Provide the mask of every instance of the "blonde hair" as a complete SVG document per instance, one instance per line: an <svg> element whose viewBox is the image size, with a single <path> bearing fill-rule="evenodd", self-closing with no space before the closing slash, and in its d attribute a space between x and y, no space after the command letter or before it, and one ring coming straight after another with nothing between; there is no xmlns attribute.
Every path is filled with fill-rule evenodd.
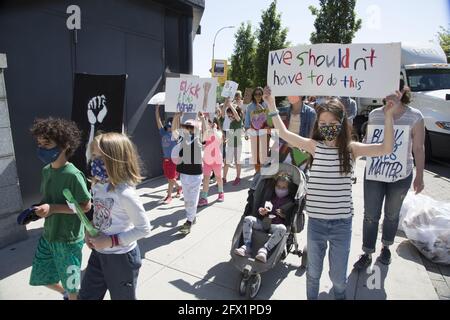
<svg viewBox="0 0 450 320"><path fill-rule="evenodd" d="M103 157L103 158L108 175L110 185L114 188L121 183L127 183L132 185L136 185L141 182L143 178L140 171L140 160L135 146L131 140L126 135L112 132L110 133L101 134L95 137L93 143L95 143Z"/></svg>

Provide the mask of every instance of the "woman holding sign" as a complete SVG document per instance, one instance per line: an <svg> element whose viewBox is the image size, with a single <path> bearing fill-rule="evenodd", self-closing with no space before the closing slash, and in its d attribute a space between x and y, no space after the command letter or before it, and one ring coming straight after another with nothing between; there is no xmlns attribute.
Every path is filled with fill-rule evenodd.
<svg viewBox="0 0 450 320"><path fill-rule="evenodd" d="M259 173L262 163L266 161L269 146L270 138L265 129L269 129L268 120L268 111L266 103L263 100L263 88L258 87L253 91L252 98L252 103L247 107L244 125L248 135L250 136L251 147L252 163L255 164L255 171ZM261 141L267 141L263 148L261 145Z"/></svg>
<svg viewBox="0 0 450 320"><path fill-rule="evenodd" d="M363 227L363 254L354 265L354 269L365 269L372 264L372 255L375 251L379 223L383 201L385 202L382 235L382 242L383 246L379 260L382 264L389 265L391 261L391 254L389 248L393 243L398 228L400 209L413 180L413 173L414 159L416 164L416 177L413 184L416 194L421 192L424 188L423 174L425 162L425 156L424 141L425 137L424 118L420 111L408 106L411 100L411 94L409 88L405 88L401 100L401 107L396 110L394 114L395 141L394 152L387 157L368 159L364 182L364 203L365 207ZM379 135L380 129L385 119L385 106L372 111L369 116L368 135L366 139L368 143L375 142L380 139ZM403 82L399 87L403 88Z"/></svg>
<svg viewBox="0 0 450 320"><path fill-rule="evenodd" d="M311 165L306 197L306 210L308 214L307 250L308 254L307 277L307 299L317 299L319 292L319 283L323 267L323 260L329 242L330 277L333 284L335 299L345 299L345 294L347 279L347 267L350 248L353 210L352 189L352 183L351 179L353 164L356 158L364 156L368 157L385 155L391 153L394 145L393 114L400 106L401 93L387 97L388 105L385 110L385 139L383 143L369 145L351 141L350 129L343 106L337 99L328 100L317 107L317 120L314 127L312 139L302 137L288 130L281 120L269 87L264 90L264 98L268 105L275 128L279 130L280 137L293 146L306 151L314 158Z"/></svg>

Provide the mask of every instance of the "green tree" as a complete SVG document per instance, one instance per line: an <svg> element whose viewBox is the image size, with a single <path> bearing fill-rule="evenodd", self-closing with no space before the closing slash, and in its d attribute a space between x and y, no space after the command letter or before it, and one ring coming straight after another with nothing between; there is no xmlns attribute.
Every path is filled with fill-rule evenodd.
<svg viewBox="0 0 450 320"><path fill-rule="evenodd" d="M262 20L259 25L259 29L257 31L257 35L258 43L256 51L254 67L255 73L253 82L255 86L265 86L267 82L267 72L269 52L287 47L290 44L286 42L288 29L281 26L281 14L277 12L277 1L275 0L270 4L268 9L262 12Z"/></svg>
<svg viewBox="0 0 450 320"><path fill-rule="evenodd" d="M438 36L440 44L444 51L447 57L447 60L450 64L450 27L448 28L447 29L441 26L440 29L439 33L438 31Z"/></svg>
<svg viewBox="0 0 450 320"><path fill-rule="evenodd" d="M255 42L256 38L252 31L252 27L250 21L246 24L242 23L237 31L235 35L235 44L234 51L231 57L231 66L229 70L229 79L239 83L240 88L244 90L253 86L254 66L255 50L256 46Z"/></svg>
<svg viewBox="0 0 450 320"><path fill-rule="evenodd" d="M320 0L320 9L310 5L309 9L316 18L314 25L316 31L312 33L310 39L311 43L351 43L357 31L361 28L362 20L356 18L355 10L356 0Z"/></svg>

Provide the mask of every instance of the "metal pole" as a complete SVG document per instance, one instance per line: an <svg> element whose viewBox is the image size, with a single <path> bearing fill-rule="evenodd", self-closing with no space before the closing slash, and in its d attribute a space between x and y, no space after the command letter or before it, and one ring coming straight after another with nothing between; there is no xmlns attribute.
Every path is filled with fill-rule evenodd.
<svg viewBox="0 0 450 320"><path fill-rule="evenodd" d="M216 32L214 39L213 46L212 60L214 63L215 53L215 45L216 39L220 31L221 31L228 28L234 28L234 26L225 26L227 27L223 27ZM213 72L213 70L214 72L213 68L211 74L215 73ZM211 67L214 68L214 66Z"/></svg>

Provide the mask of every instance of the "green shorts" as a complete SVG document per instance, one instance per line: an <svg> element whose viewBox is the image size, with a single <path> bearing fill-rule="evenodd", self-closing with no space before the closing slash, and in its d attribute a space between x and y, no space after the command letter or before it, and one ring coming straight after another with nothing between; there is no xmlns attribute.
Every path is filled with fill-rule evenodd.
<svg viewBox="0 0 450 320"><path fill-rule="evenodd" d="M83 240L76 243L49 242L42 237L41 236L38 245L32 265L32 270L30 280L30 285L35 286L49 285L61 283L67 293L77 293L80 286L81 267Z"/></svg>

